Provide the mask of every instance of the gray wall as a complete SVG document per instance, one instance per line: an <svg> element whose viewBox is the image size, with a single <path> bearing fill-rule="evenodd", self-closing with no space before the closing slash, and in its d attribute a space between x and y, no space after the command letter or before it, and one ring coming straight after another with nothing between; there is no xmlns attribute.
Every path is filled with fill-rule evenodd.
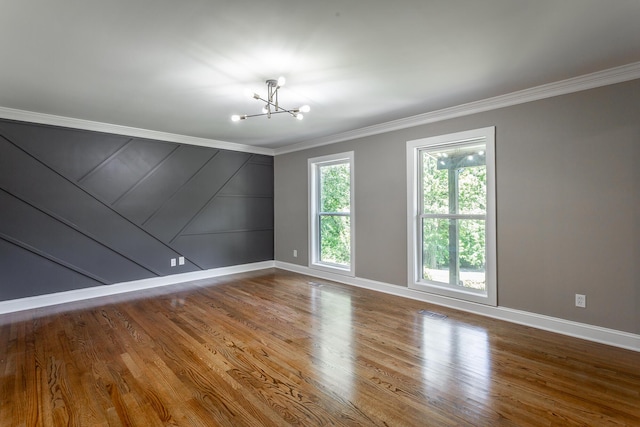
<svg viewBox="0 0 640 427"><path fill-rule="evenodd" d="M315 156L355 150L355 166L356 276L407 287L406 210L406 141L421 138L489 126L496 126L498 283L498 302L501 306L634 333L640 332L640 80L628 82L379 135L277 156L275 160L276 260L307 266L307 159ZM574 307L575 293L587 294L587 309ZM291 256L294 249L298 249L298 258Z"/></svg>
<svg viewBox="0 0 640 427"><path fill-rule="evenodd" d="M226 266L269 260L273 260L273 157L64 128L0 120L0 300L4 300ZM170 258L186 257L186 265L170 267Z"/></svg>

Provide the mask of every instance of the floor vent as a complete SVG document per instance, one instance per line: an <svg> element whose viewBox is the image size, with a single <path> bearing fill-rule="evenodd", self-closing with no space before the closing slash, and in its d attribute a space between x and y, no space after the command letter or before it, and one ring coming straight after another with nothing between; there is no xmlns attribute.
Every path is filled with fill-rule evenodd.
<svg viewBox="0 0 640 427"><path fill-rule="evenodd" d="M418 311L418 313L424 316L436 319L444 319L448 317L446 315L422 309Z"/></svg>

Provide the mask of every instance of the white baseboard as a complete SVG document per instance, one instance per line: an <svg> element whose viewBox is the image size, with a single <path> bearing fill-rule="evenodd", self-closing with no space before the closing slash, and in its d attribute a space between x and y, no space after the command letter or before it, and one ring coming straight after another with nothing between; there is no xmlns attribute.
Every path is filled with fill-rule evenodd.
<svg viewBox="0 0 640 427"><path fill-rule="evenodd" d="M410 289L406 287L355 277L351 277L313 269L303 266L277 261L266 261L257 263L233 266L120 283L5 301L0 302L0 314L4 314L89 299L160 287L232 274L254 271L273 267L328 280L447 307L544 330L640 352L640 335L571 321L519 310L502 307L494 307L431 294Z"/></svg>
<svg viewBox="0 0 640 427"><path fill-rule="evenodd" d="M0 314L3 314L89 299L160 287L198 280L212 278L232 274L252 271L275 267L274 261L263 262L218 268L159 277L119 283L111 285L106 285L61 292L17 299L0 302Z"/></svg>
<svg viewBox="0 0 640 427"><path fill-rule="evenodd" d="M355 277L351 277L308 268L304 266L277 261L274 266L277 268L350 285L443 306L510 322L587 340L640 352L640 335L581 323L539 314L502 307L489 306L436 295L410 289L406 287Z"/></svg>

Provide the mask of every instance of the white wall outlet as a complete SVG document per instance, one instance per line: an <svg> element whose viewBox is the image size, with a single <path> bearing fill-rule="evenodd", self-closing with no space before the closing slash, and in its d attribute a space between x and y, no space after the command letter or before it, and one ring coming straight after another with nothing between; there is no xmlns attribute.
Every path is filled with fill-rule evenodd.
<svg viewBox="0 0 640 427"><path fill-rule="evenodd" d="M178 264L180 265L184 265L185 263L185 258L182 256L178 258Z"/></svg>
<svg viewBox="0 0 640 427"><path fill-rule="evenodd" d="M293 257L297 257L298 255L297 251L295 248L293 251Z"/></svg>
<svg viewBox="0 0 640 427"><path fill-rule="evenodd" d="M575 303L576 307L586 308L586 295L578 294L576 294L575 297Z"/></svg>
<svg viewBox="0 0 640 427"><path fill-rule="evenodd" d="M176 258L171 258L170 263L171 267L175 267L176 265Z"/></svg>

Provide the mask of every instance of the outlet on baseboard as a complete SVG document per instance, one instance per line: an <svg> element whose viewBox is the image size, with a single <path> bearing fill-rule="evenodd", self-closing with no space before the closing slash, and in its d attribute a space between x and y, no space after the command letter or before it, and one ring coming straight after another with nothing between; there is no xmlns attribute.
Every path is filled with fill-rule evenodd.
<svg viewBox="0 0 640 427"><path fill-rule="evenodd" d="M293 251L293 257L297 257L298 255L297 251L295 248Z"/></svg>
<svg viewBox="0 0 640 427"><path fill-rule="evenodd" d="M171 267L175 267L177 265L176 260L176 258L171 258L170 263Z"/></svg>
<svg viewBox="0 0 640 427"><path fill-rule="evenodd" d="M586 295L578 294L576 294L575 297L575 303L576 307L585 308L586 308Z"/></svg>
<svg viewBox="0 0 640 427"><path fill-rule="evenodd" d="M180 256L178 259L178 264L180 265L184 265L185 263L185 258L184 256Z"/></svg>

